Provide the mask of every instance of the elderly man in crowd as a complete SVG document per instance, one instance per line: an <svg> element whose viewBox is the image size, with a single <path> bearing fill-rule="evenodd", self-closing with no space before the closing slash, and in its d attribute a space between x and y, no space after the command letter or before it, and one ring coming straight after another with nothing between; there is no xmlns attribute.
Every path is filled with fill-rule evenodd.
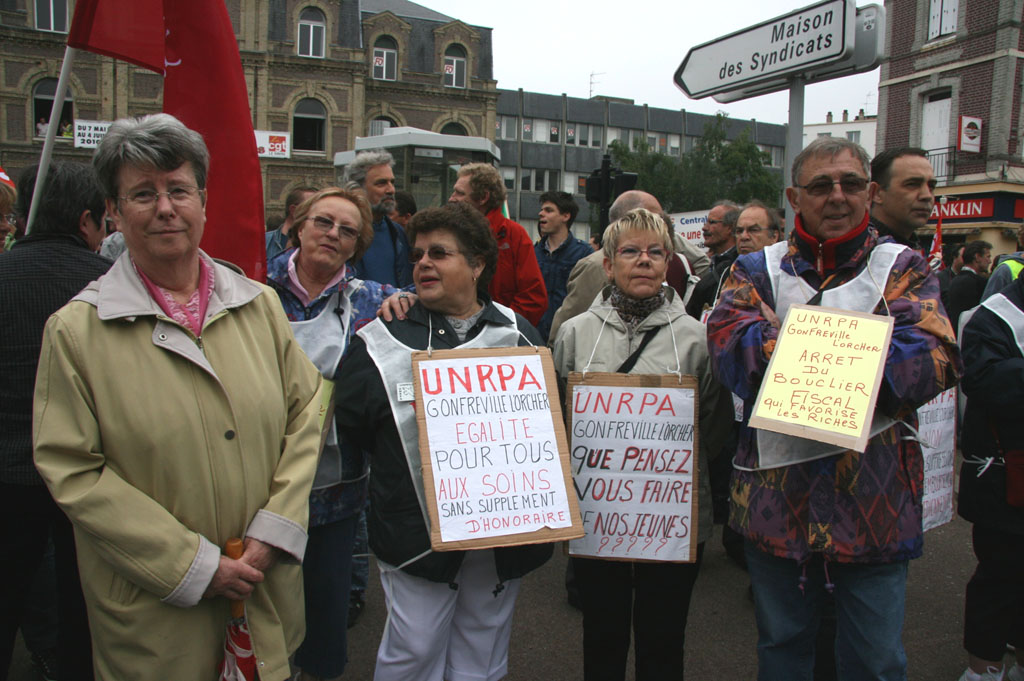
<svg viewBox="0 0 1024 681"><path fill-rule="evenodd" d="M357 186L363 190L371 206L374 236L369 248L356 265L356 276L361 279L375 281L401 288L408 286L412 283L412 267L408 260L409 244L404 229L389 217L396 208L395 193L394 159L390 153L381 149L359 152L353 161L345 167L344 178L345 186Z"/></svg>
<svg viewBox="0 0 1024 681"><path fill-rule="evenodd" d="M502 215L502 206L507 196L504 182L495 167L482 163L472 163L461 167L448 202L465 202L475 208L487 218L498 246L498 259L496 271L490 283L489 293L493 301L507 306L523 316L535 327L540 323L548 304L547 292L531 239L523 227Z"/></svg>
<svg viewBox="0 0 1024 681"><path fill-rule="evenodd" d="M99 680L212 679L223 653L224 626L230 617L229 600L243 600L256 666L262 681L282 681L290 676L288 657L303 639L303 588L300 565L307 545L308 499L318 461L321 376L295 340L275 292L216 263L198 248L206 224L205 203L209 154L201 136L167 113L115 121L98 147L93 162L106 197L106 207L125 236L128 253L50 318L44 331L35 391L33 433L36 468L73 525L92 638L95 674ZM244 538L244 550L237 560L220 551L231 538Z"/></svg>
<svg viewBox="0 0 1024 681"><path fill-rule="evenodd" d="M744 206L738 216L735 231L736 245L738 256L762 250L766 247L776 243L781 239L784 227L782 217L778 211L757 200L753 200Z"/></svg>
<svg viewBox="0 0 1024 681"><path fill-rule="evenodd" d="M833 590L838 614L837 661L839 679L905 680L906 658L901 641L908 560L921 556L923 468L920 446L913 437L917 408L958 380L962 367L950 324L938 303L938 285L922 255L868 228L868 157L861 147L843 138L818 138L795 158L787 197L797 216L791 239L737 259L708 323L708 343L717 375L728 388L744 399L747 420L779 335L779 322L792 304L802 303L894 317L894 324L870 439L864 452L836 450L820 458L820 443L745 427L741 433L735 463L730 524L747 538L745 551L754 592L758 631L759 680L811 680L814 661L814 642L823 593ZM760 468L760 455L787 453L795 463L773 468Z"/></svg>

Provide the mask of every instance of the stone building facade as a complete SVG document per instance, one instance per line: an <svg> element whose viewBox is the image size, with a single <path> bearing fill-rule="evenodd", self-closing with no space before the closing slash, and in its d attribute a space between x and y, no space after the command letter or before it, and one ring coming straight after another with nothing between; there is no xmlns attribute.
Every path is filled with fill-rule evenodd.
<svg viewBox="0 0 1024 681"><path fill-rule="evenodd" d="M389 126L411 126L437 132L492 137L498 95L492 73L491 29L472 26L406 0L224 0L238 41L255 130L290 133L290 158L261 159L268 222L282 212L285 195L298 185L323 186L335 182L334 153L353 148L356 136L366 136ZM49 117L75 0L0 0L0 164L13 174L38 159L42 146L39 119ZM161 75L110 58L80 52L70 77L69 100L62 113L62 124L80 120L107 120L161 111ZM89 160L92 150L74 148L71 137L58 136L57 158Z"/></svg>

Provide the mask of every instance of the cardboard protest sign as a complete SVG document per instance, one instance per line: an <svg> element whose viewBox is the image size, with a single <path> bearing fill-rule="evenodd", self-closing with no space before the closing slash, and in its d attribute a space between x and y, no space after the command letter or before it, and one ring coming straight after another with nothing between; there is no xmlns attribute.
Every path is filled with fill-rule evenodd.
<svg viewBox="0 0 1024 681"><path fill-rule="evenodd" d="M585 535L569 543L569 554L607 559L690 562L696 560L696 528L698 513L698 407L697 380L693 377L660 376L573 372L569 375L567 405L570 415L571 455L575 489L579 500Z"/></svg>
<svg viewBox="0 0 1024 681"><path fill-rule="evenodd" d="M755 404L749 426L823 442L863 452L866 448L893 327L893 318L876 315L807 305L792 305L787 312Z"/></svg>
<svg viewBox="0 0 1024 681"><path fill-rule="evenodd" d="M515 545L563 540L582 535L578 504L568 492L571 478L566 441L551 354L548 348L480 348L413 352L412 356L415 400L424 480L431 530L431 547L438 551Z"/></svg>
<svg viewBox="0 0 1024 681"><path fill-rule="evenodd" d="M957 388L952 388L943 392L918 409L919 433L921 439L924 466L923 527L926 531L950 522L953 516L954 472L957 400Z"/></svg>

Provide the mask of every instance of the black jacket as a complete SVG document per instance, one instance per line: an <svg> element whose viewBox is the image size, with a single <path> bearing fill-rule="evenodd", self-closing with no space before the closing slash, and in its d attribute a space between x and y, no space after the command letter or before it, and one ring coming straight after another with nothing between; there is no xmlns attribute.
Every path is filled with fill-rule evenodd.
<svg viewBox="0 0 1024 681"><path fill-rule="evenodd" d="M336 419L346 439L371 453L370 506L367 514L369 543L376 556L387 563L398 566L430 549L430 542L383 382L362 338L356 336L343 362L336 390ZM456 334L442 314L429 312L419 303L408 311L406 320L387 323L388 330L399 341L412 348L427 349L428 317L433 329L430 345L435 349L450 349L460 345ZM521 577L546 562L552 555L552 544L530 545L495 549L497 574L500 581ZM407 573L435 582L453 582L465 555L464 551L431 552L402 569ZM488 301L482 316L466 337L472 339L488 324L509 324L508 320ZM517 327L536 346L544 346L543 340L525 318L517 314ZM529 345L521 336L519 345Z"/></svg>
<svg viewBox="0 0 1024 681"><path fill-rule="evenodd" d="M964 268L953 278L947 296L948 302L946 306L948 315L953 326L954 332L959 333L959 319L962 313L980 303L988 279L968 269Z"/></svg>
<svg viewBox="0 0 1024 681"><path fill-rule="evenodd" d="M18 241L9 252L0 255L0 425L0 481L11 484L43 485L34 465L31 440L34 386L44 327L49 316L62 307L89 283L105 273L113 263L89 250L82 238L70 235L33 234Z"/></svg>
<svg viewBox="0 0 1024 681"><path fill-rule="evenodd" d="M1004 321L985 307L980 307L966 324L961 342L965 370L962 387L968 399L964 421L962 449L966 460L996 457L995 465L989 465L979 477L982 466L965 461L961 470L958 507L959 514L973 523L1002 531L1024 536L1024 508L1011 507L1006 503L1005 486L1005 469L1001 462L996 436L1004 449L1024 450L1024 421L1021 417L1021 406L1024 402L1024 357L1011 329ZM1002 292L1019 309L1024 310L1024 279L1019 278ZM1018 337L1024 337L1024 330L1017 328Z"/></svg>

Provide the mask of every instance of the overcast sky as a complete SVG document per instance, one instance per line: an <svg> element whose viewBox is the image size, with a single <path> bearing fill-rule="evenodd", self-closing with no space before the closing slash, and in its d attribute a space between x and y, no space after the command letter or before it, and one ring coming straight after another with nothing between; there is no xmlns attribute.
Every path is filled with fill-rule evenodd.
<svg viewBox="0 0 1024 681"><path fill-rule="evenodd" d="M594 79L593 94L629 98L638 104L708 113L724 111L734 118L754 118L775 124L788 122L788 95L786 91L722 105L710 97L690 100L673 82L673 74L691 47L807 6L811 1L757 0L701 0L683 3L678 0L592 0L578 3L553 0L519 0L513 3L483 2L476 0L419 0L421 4L469 24L493 28L494 72L498 87L586 98L591 94L591 73ZM878 68L871 72L806 86L804 122L824 122L827 110L839 118L843 109L848 109L852 118L861 107L869 114L877 114ZM858 7L870 3L858 0Z"/></svg>

